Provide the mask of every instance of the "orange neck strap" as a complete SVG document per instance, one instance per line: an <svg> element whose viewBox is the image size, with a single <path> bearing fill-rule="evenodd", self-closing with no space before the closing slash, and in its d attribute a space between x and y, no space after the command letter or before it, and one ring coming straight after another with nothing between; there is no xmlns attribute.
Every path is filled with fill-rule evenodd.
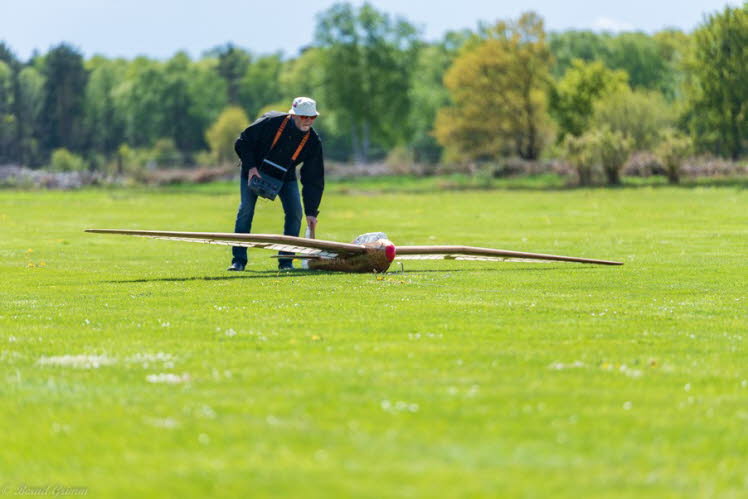
<svg viewBox="0 0 748 499"><path fill-rule="evenodd" d="M287 115L279 127L276 133L273 141L271 146L271 150L273 149L281 136L290 119L291 119L291 115ZM297 158L304 147L309 138L310 132L309 130L304 136L292 157L292 161L296 161Z"/></svg>

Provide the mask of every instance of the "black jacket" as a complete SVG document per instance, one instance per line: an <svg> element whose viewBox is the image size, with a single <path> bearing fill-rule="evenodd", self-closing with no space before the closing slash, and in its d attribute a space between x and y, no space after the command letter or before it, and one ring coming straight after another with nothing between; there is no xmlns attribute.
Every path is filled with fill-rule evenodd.
<svg viewBox="0 0 748 499"><path fill-rule="evenodd" d="M304 209L306 216L317 216L324 188L324 163L321 142L316 132L312 128L308 140L297 159L291 164L291 159L305 134L294 125L293 120L289 120L273 151L273 157L287 157L290 165L284 180L296 180L295 167L303 162L300 172ZM248 180L248 170L254 167L258 167L270 150L274 137L286 114L273 111L265 114L243 131L235 143L235 150L241 160L241 179Z"/></svg>

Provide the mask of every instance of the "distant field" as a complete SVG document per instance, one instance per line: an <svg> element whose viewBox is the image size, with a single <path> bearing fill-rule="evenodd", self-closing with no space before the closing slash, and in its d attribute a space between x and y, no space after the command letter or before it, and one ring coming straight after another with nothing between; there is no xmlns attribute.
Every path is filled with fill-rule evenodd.
<svg viewBox="0 0 748 499"><path fill-rule="evenodd" d="M581 497L745 497L748 493L748 197L740 187L589 189L536 189L436 191L370 183L332 184L322 206L318 238L349 241L360 233L382 230L397 244L463 244L625 261L623 268L541 263L405 262L404 272L370 275L320 273L278 274L267 252L251 250L247 273L228 274L229 250L224 247L82 233L87 227L202 231L231 231L238 197L232 184L152 190L89 190L77 192L0 192L0 494L13 495L21 487L85 489L90 497ZM280 203L260 203L254 231L276 233L281 227Z"/></svg>

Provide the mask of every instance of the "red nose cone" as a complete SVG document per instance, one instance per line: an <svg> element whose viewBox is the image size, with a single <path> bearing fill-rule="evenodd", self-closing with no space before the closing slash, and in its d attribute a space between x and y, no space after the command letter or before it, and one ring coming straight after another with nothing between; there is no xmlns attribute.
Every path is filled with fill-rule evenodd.
<svg viewBox="0 0 748 499"><path fill-rule="evenodd" d="M385 254L388 261L391 262L393 261L396 255L396 250L395 246L390 244L385 247Z"/></svg>

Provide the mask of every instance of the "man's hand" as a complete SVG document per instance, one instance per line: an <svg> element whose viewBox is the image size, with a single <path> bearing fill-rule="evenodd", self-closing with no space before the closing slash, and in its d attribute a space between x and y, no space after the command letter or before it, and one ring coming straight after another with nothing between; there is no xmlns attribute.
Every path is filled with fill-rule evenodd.
<svg viewBox="0 0 748 499"><path fill-rule="evenodd" d="M248 181L251 181L254 176L260 177L261 179L261 176L257 168L255 166L248 171Z"/></svg>
<svg viewBox="0 0 748 499"><path fill-rule="evenodd" d="M317 222L317 218L314 216L307 216L306 218L308 230L309 230L311 239L312 238L314 238Z"/></svg>

